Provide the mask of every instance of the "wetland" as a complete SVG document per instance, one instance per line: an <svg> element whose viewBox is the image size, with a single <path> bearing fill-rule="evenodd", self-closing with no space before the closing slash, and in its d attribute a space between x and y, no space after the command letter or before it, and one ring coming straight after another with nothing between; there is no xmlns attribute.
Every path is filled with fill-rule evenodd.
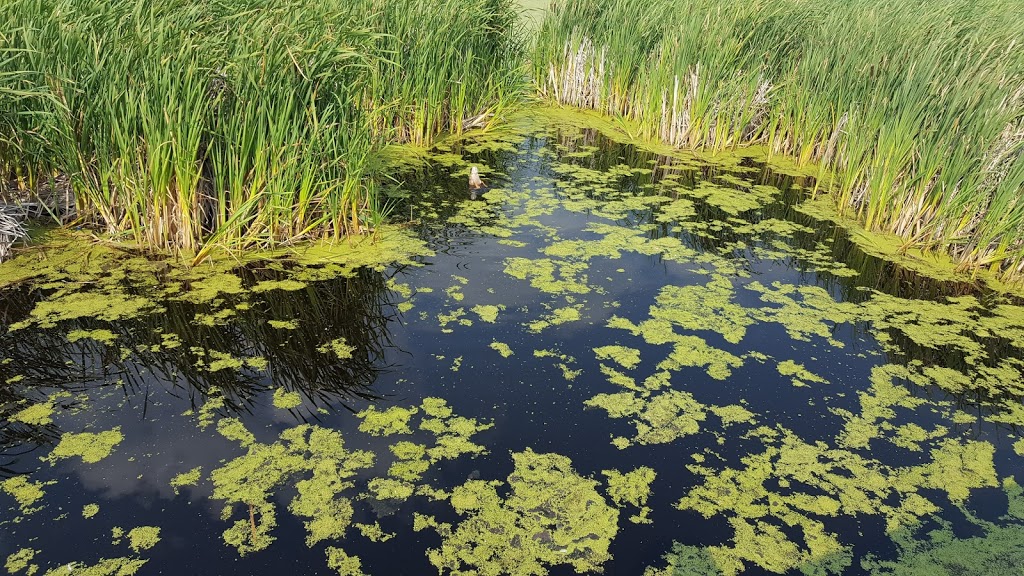
<svg viewBox="0 0 1024 576"><path fill-rule="evenodd" d="M395 149L394 182L385 188L392 223L362 237L188 265L173 257L155 257L69 231L39 231L36 244L0 266L0 524L0 556L10 574L447 574L959 574L1019 574L1024 562L1024 308L1016 298L923 262L902 263L822 215L818 199L829 191L808 172L753 148L713 156L645 147L578 114L536 108L483 136L446 140L428 150ZM486 186L471 192L465 182L476 165Z"/></svg>

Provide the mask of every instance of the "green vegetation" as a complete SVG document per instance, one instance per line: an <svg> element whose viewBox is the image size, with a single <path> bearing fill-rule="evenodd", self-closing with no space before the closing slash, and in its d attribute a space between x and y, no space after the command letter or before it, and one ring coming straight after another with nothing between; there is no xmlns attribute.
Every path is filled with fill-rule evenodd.
<svg viewBox="0 0 1024 576"><path fill-rule="evenodd" d="M1024 14L1010 3L998 1L849 0L695 0L683 9L673 0L638 3L627 0L569 0L555 3L540 26L532 61L534 81L542 94L552 101L595 110L634 121L638 135L680 147L722 151L749 144L765 144L770 153L794 157L799 165L820 164L834 177L834 201L841 211L851 209L868 229L894 233L909 245L950 252L964 269L992 269L1011 279L1024 276L1024 203L1018 202L1024 182L1024 54L1017 47Z"/></svg>
<svg viewBox="0 0 1024 576"><path fill-rule="evenodd" d="M54 185L54 176L68 179L80 219L112 235L144 246L180 250L200 260L216 246L235 248L269 247L302 239L334 239L379 225L384 209L376 194L375 172L380 169L379 149L392 142L428 143L437 135L487 125L516 100L522 85L514 6L510 0L290 0L213 2L204 0L12 0L0 8L0 182L13 177L32 190Z"/></svg>

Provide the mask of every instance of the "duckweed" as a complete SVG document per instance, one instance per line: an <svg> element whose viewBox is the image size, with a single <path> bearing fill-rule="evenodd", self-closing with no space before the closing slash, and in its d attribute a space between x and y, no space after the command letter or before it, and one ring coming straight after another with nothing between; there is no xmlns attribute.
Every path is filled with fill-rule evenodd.
<svg viewBox="0 0 1024 576"><path fill-rule="evenodd" d="M349 555L341 549L334 547L328 547L326 550L327 560L327 564L330 569L337 571L339 576L365 576L362 570L361 561L358 557Z"/></svg>
<svg viewBox="0 0 1024 576"><path fill-rule="evenodd" d="M650 486L656 476L655 471L648 467L641 467L624 474L616 470L605 470L601 473L607 477L608 487L608 495L617 506L628 504L638 509L638 514L631 517L630 521L637 523L650 523L648 516L652 510L646 505L651 492Z"/></svg>
<svg viewBox="0 0 1024 576"><path fill-rule="evenodd" d="M609 547L617 532L618 511L609 505L596 489L598 482L577 475L567 457L553 454L538 454L528 449L512 455L515 467L507 479L508 495L502 499L497 490L502 484L473 479L454 490L450 501L453 508L465 518L443 537L441 547L428 551L429 560L440 572L533 575L547 575L547 566L567 564L580 573L596 571L610 558Z"/></svg>
<svg viewBox="0 0 1024 576"><path fill-rule="evenodd" d="M277 409L290 410L296 408L302 405L302 397L298 392L288 391L282 388L276 388L273 394L273 404Z"/></svg>
<svg viewBox="0 0 1024 576"><path fill-rule="evenodd" d="M514 353L510 346L502 342L494 341L488 346L492 349L498 352L503 358L507 358L513 355Z"/></svg>
<svg viewBox="0 0 1024 576"><path fill-rule="evenodd" d="M398 434L410 434L412 431L409 426L410 419L419 411L416 407L408 408L393 406L383 411L379 411L372 406L356 415L361 419L359 430L377 436L388 436Z"/></svg>
<svg viewBox="0 0 1024 576"><path fill-rule="evenodd" d="M84 506L82 512L83 518L88 519L92 518L98 514L100 508L96 503L92 503Z"/></svg>
<svg viewBox="0 0 1024 576"><path fill-rule="evenodd" d="M99 462L110 455L114 448L125 439L119 427L115 427L111 430L97 433L64 433L57 445L46 458L52 465L61 460L80 456L83 462L91 464Z"/></svg>
<svg viewBox="0 0 1024 576"><path fill-rule="evenodd" d="M22 514L28 515L38 511L43 507L33 506L43 499L45 495L44 488L49 485L55 484L55 482L30 481L25 476L13 476L0 482L0 489L16 500Z"/></svg>
<svg viewBox="0 0 1024 576"><path fill-rule="evenodd" d="M32 561L39 552L30 548L22 548L7 557L5 564L5 569L11 574L16 574L25 570L27 576L31 576L38 571L38 566L33 564Z"/></svg>
<svg viewBox="0 0 1024 576"><path fill-rule="evenodd" d="M143 526L134 528L127 533L128 545L135 553L152 548L160 541L160 528L151 526Z"/></svg>

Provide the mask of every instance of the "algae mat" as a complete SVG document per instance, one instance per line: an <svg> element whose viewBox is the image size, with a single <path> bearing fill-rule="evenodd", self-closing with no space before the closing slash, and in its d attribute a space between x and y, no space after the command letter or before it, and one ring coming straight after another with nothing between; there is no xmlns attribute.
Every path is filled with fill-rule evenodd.
<svg viewBox="0 0 1024 576"><path fill-rule="evenodd" d="M395 224L360 242L214 263L193 270L59 234L0 268L2 452L0 459L0 555L11 574L519 574L1019 574L1024 560L1024 406L1024 308L975 286L929 280L859 251L843 232L796 209L814 182L793 169L765 164L755 151L713 159L645 150L591 126L587 117L544 113L517 121L496 133L400 157L405 171L389 191ZM465 176L478 165L488 187L470 193Z"/></svg>

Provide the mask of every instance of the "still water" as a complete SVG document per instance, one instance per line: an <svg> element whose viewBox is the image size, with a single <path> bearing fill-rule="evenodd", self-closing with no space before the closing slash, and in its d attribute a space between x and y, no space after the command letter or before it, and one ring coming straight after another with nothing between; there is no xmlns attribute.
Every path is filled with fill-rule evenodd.
<svg viewBox="0 0 1024 576"><path fill-rule="evenodd" d="M969 283L940 283L860 252L843 231L809 216L798 206L816 190L814 180L792 167L766 164L756 151L711 159L646 151L561 117L540 115L492 136L444 145L398 172L389 194L393 226L354 246L295 251L280 258L209 264L193 270L61 236L1 267L0 406L0 557L11 574L549 574L881 573L1020 574L1024 565L1024 463L1023 308ZM471 165L479 167L486 187L471 193L466 184Z"/></svg>

